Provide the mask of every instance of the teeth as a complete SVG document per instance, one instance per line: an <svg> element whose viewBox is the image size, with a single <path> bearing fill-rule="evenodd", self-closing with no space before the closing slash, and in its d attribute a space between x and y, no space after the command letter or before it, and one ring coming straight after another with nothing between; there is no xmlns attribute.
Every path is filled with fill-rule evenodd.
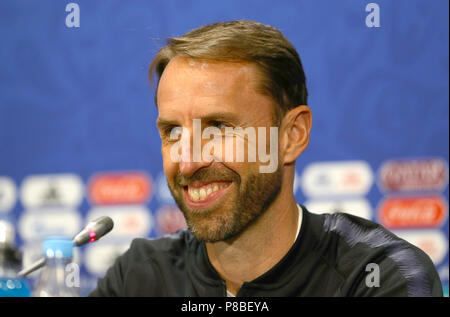
<svg viewBox="0 0 450 317"><path fill-rule="evenodd" d="M194 201L196 201L200 199L198 190L190 190L189 193L191 197Z"/></svg>
<svg viewBox="0 0 450 317"><path fill-rule="evenodd" d="M200 194L200 199L204 199L206 196L206 190L203 188L201 188L199 192Z"/></svg>
<svg viewBox="0 0 450 317"><path fill-rule="evenodd" d="M228 184L219 184L221 185L216 184L212 185L213 184L209 184L200 188L188 188L188 193L192 200L196 201L205 199L208 196L214 192L228 186Z"/></svg>

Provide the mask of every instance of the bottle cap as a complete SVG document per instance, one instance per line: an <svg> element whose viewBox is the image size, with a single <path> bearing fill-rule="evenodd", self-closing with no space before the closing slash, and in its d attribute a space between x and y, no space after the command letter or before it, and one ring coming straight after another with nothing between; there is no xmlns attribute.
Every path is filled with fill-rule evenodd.
<svg viewBox="0 0 450 317"><path fill-rule="evenodd" d="M45 239L43 244L44 250L44 256L47 258L73 258L73 247L74 245L72 239L59 237L50 237Z"/></svg>

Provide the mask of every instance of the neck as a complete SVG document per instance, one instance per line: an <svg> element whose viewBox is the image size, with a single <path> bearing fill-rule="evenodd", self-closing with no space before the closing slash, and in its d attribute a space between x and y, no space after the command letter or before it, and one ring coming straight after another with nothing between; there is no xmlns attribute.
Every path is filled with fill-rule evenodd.
<svg viewBox="0 0 450 317"><path fill-rule="evenodd" d="M239 235L230 240L211 243L206 243L206 247L209 259L211 263L220 276L225 280L228 289L232 294L236 294L243 283L251 281L262 275L278 263L290 249L294 243L297 230L298 214L299 214L297 204L293 195L291 186L283 186L284 189L289 188L289 190L282 190L278 196L265 212L254 222Z"/></svg>

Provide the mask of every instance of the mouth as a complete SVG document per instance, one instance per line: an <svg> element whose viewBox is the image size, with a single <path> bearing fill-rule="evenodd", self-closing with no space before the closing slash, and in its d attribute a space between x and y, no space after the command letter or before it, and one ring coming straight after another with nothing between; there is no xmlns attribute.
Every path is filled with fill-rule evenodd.
<svg viewBox="0 0 450 317"><path fill-rule="evenodd" d="M188 207L195 209L207 208L212 206L217 203L220 199L229 189L232 183L231 181L213 181L208 183L198 182L194 182L188 185L183 187L184 196Z"/></svg>

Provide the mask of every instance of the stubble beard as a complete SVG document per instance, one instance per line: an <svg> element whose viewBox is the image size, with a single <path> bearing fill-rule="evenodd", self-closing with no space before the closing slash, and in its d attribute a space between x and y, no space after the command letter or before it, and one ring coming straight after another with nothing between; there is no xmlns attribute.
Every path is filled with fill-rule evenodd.
<svg viewBox="0 0 450 317"><path fill-rule="evenodd" d="M173 185L168 185L176 203L184 215L189 229L196 238L201 241L210 242L227 241L239 235L262 215L277 197L281 190L283 178L283 173L281 168L277 168L274 173L263 173L253 172L248 174L244 183L242 183L241 178L238 174L222 165L215 167L210 167L198 170L193 176L188 179L180 175L175 176ZM195 180L205 181L210 180L232 180L233 192L226 193L227 199L210 209L194 210L186 205L182 185Z"/></svg>

